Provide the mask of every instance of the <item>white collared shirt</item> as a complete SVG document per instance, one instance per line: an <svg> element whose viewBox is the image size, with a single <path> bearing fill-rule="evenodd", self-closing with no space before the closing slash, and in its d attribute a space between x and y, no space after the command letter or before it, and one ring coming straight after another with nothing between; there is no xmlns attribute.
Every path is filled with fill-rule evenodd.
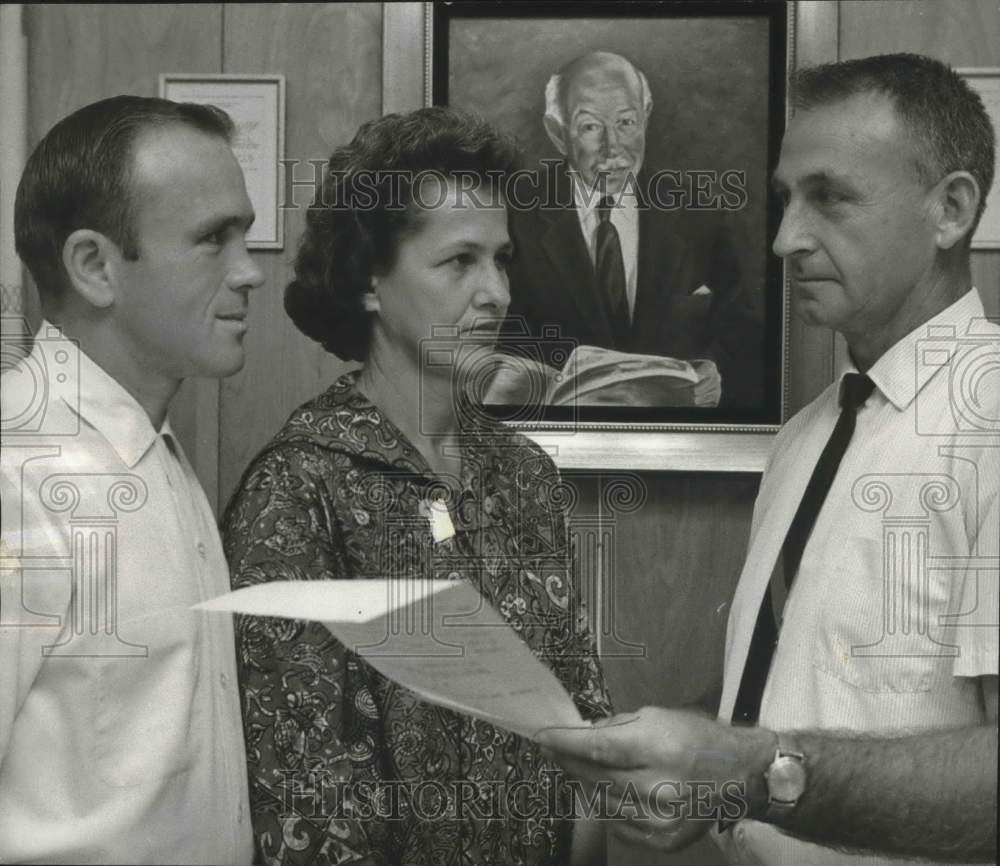
<svg viewBox="0 0 1000 866"><path fill-rule="evenodd" d="M639 212L635 195L626 187L617 195L610 213L610 220L618 232L626 275L626 290L630 320L634 313L636 297L639 233ZM600 220L597 211L599 196L586 191L578 177L574 174L573 190L575 207L592 264L596 266L596 235Z"/></svg>
<svg viewBox="0 0 1000 866"><path fill-rule="evenodd" d="M0 862L153 863L233 864L252 861L244 746L230 617L192 612L191 605L229 590L228 572L211 508L167 422L159 433L127 391L50 325L44 322L29 356L3 379L4 429L2 447L3 541L0 601Z"/></svg>
<svg viewBox="0 0 1000 866"><path fill-rule="evenodd" d="M780 635L762 701L759 724L773 730L842 729L869 733L915 731L986 724L978 677L998 672L998 584L1000 580L1000 434L995 427L1000 408L995 362L1000 352L1000 328L986 321L981 300L974 289L892 347L867 372L877 388L857 415L856 429L813 528L784 609ZM801 495L838 418L838 380L787 423L776 439L755 507L750 546L729 616L721 719L730 719L758 610ZM733 862L777 864L900 864L898 859L846 854L799 841L757 821L742 821L718 840Z"/></svg>

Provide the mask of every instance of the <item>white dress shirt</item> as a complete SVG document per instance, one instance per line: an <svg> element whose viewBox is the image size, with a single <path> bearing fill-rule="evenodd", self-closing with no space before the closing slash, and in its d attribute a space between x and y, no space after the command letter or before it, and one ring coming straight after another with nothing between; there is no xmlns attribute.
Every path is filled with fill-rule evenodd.
<svg viewBox="0 0 1000 866"><path fill-rule="evenodd" d="M191 605L229 590L228 572L212 512L192 470L167 422L158 433L141 407L124 388L45 322L28 357L3 380L4 428L2 448L3 536L0 590L0 862L233 864L252 862L244 745L235 668L233 629L230 617L192 612Z"/></svg>
<svg viewBox="0 0 1000 866"><path fill-rule="evenodd" d="M1000 355L1000 328L986 321L981 301L975 289L894 345L868 371L876 390L857 414L856 429L812 531L784 609L779 639L761 704L760 725L773 730L839 729L870 733L916 731L986 724L979 677L997 674L1000 565L1000 433L995 429L1000 407L996 360ZM748 554L729 616L721 719L730 720L758 610L803 491L837 420L839 382L834 383L784 426L775 441L755 507ZM744 820L718 839L732 862L748 864L874 864L899 866L902 860L842 853L794 839L763 823Z"/></svg>
<svg viewBox="0 0 1000 866"><path fill-rule="evenodd" d="M639 232L639 212L635 195L626 187L614 197L614 204L610 212L610 220L618 232L626 275L626 290L630 321L633 316L636 299ZM584 189L584 185L574 176L573 190L575 206L592 264L596 266L596 235L600 220L596 209L601 197Z"/></svg>

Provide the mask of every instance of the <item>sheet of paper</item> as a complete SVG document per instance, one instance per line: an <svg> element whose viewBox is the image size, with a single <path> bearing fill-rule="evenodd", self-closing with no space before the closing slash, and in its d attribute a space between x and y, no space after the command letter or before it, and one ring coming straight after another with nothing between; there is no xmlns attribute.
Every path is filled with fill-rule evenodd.
<svg viewBox="0 0 1000 866"><path fill-rule="evenodd" d="M386 580L271 582L241 589L197 605L197 609L320 621L347 647L362 656L377 670L429 701L488 721L530 738L548 726L586 726L570 697L551 670L533 655L530 649L473 586L463 581Z"/></svg>

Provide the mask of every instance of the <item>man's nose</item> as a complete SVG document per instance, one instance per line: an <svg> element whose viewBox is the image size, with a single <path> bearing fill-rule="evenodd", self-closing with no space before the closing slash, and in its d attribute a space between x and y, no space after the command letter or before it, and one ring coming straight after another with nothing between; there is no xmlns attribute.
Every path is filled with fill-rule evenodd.
<svg viewBox="0 0 1000 866"><path fill-rule="evenodd" d="M228 281L230 288L235 291L253 290L262 286L265 280L263 272L256 262L244 243L241 243L229 270Z"/></svg>
<svg viewBox="0 0 1000 866"><path fill-rule="evenodd" d="M808 253L815 249L816 243L814 229L803 207L799 203L791 202L785 207L777 234L772 246L775 255L784 258L800 253Z"/></svg>
<svg viewBox="0 0 1000 866"><path fill-rule="evenodd" d="M619 131L613 123L604 127L603 143L605 153L609 156L615 156L621 151L621 136Z"/></svg>

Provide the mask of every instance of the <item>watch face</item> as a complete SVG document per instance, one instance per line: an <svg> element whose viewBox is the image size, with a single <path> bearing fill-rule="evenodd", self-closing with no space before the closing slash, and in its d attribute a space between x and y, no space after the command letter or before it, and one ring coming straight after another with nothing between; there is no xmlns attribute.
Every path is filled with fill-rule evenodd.
<svg viewBox="0 0 1000 866"><path fill-rule="evenodd" d="M792 803L796 802L805 790L806 780L805 768L799 759L787 756L780 756L772 763L768 770L766 779L770 799L774 801Z"/></svg>

